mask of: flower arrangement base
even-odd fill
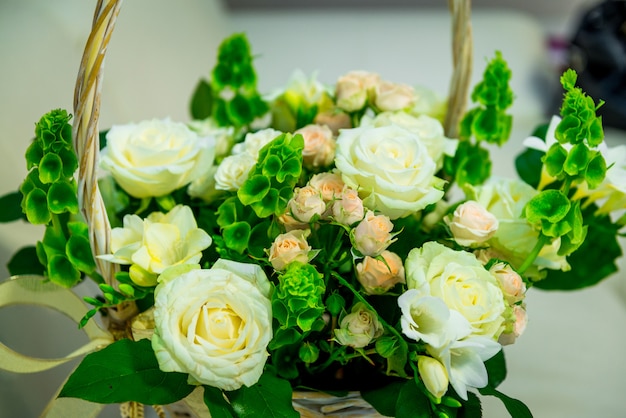
[[[362,398],[359,392],[350,392],[346,396],[338,397],[319,392],[295,391],[292,396],[294,409],[300,413],[301,417],[308,418],[331,417],[363,417],[367,418],[382,417],[373,407]]]

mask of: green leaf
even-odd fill
[[[19,219],[23,219],[24,217],[21,206],[22,195],[19,191],[15,191],[0,197],[0,208],[3,208],[0,211],[0,222],[5,223],[14,221]]]
[[[249,240],[251,232],[251,226],[246,222],[237,222],[233,224],[223,228],[223,237],[227,247],[232,249],[236,251],[240,254],[244,252],[248,245]]]
[[[266,371],[261,377],[257,383],[250,387],[243,386],[239,389],[226,394],[232,406],[238,417],[243,418],[256,418],[260,417],[275,418],[297,418],[299,415],[292,406],[292,390],[289,382],[274,375]]]
[[[482,417],[482,408],[480,399],[477,395],[472,392],[468,392],[468,401],[463,403],[463,407],[460,411],[458,418],[478,418]]]
[[[235,412],[224,396],[222,391],[220,389],[209,386],[204,386],[204,403],[209,409],[211,418],[233,418],[237,417]]]
[[[616,261],[622,254],[622,249],[616,237],[619,226],[612,224],[609,217],[593,217],[587,212],[583,216],[589,220],[586,239],[578,249],[568,257],[568,261],[571,266],[571,270],[567,272],[556,270],[547,270],[547,277],[542,280],[535,282],[534,287],[546,290],[573,290],[588,287],[596,284],[617,271]],[[594,211],[595,207],[589,207],[588,211]]]
[[[16,252],[8,262],[7,267],[11,276],[28,274],[43,275],[45,270],[43,265],[40,263],[35,246],[28,246],[20,249]]]
[[[517,399],[508,396],[502,393],[488,386],[478,390],[483,396],[493,396],[501,400],[507,410],[512,418],[532,418],[532,414],[529,409],[524,403]]]
[[[51,281],[61,286],[68,288],[72,287],[80,281],[80,273],[65,255],[57,254],[48,258],[47,274]]]
[[[212,90],[210,85],[205,79],[201,79],[196,86],[191,100],[190,109],[192,118],[196,120],[203,120],[211,116],[213,98],[212,97]]]
[[[516,170],[521,179],[528,184],[537,189],[541,179],[542,162],[541,159],[544,154],[543,152],[529,148],[517,156],[515,162]]]
[[[82,236],[73,235],[69,239],[66,245],[66,253],[68,258],[77,269],[88,274],[94,271],[96,267],[93,257],[89,241],[88,239]]]
[[[397,418],[429,418],[433,417],[429,399],[425,394],[417,385],[414,379],[411,379],[406,382],[399,391],[396,407],[395,416]]]
[[[187,383],[187,375],[182,373],[167,373],[160,370],[150,341],[146,339],[135,342],[127,339],[123,339],[115,342],[101,350],[87,355],[72,374],[62,389],[58,397],[72,397],[99,403],[118,403],[133,401],[149,405],[166,405],[182,399],[191,393],[195,387]]]
[[[361,394],[364,400],[374,407],[380,414],[391,417],[395,416],[396,407],[401,389],[408,383],[399,381],[397,382],[393,382],[376,389],[367,391],[362,391]]]
[[[496,388],[505,380],[507,373],[505,358],[504,354],[504,350],[500,350],[497,354],[485,362],[485,364],[488,374],[488,385],[494,388]]]

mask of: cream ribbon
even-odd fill
[[[44,277],[32,275],[16,276],[0,284],[0,308],[16,304],[41,306],[51,308],[58,311],[78,323],[87,312],[87,308],[83,301],[72,291],[46,281]],[[99,327],[94,321],[89,321],[82,329],[90,339],[88,343],[64,357],[48,359],[31,357],[16,352],[0,342],[0,369],[18,373],[33,373],[48,370],[106,346],[114,341],[112,335]],[[96,417],[104,406],[79,399],[69,398],[62,398],[56,399],[56,394],[40,417],[50,418],[63,418],[71,416],[78,416],[87,418]]]

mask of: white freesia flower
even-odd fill
[[[432,347],[441,347],[468,335],[472,332],[471,324],[458,312],[450,309],[441,298],[431,296],[423,289],[409,289],[398,298],[398,304],[402,311],[401,324],[403,334],[416,341],[424,341]]]
[[[441,348],[428,347],[427,349],[430,354],[444,365],[447,371],[450,383],[460,397],[465,400],[468,400],[467,391],[468,388],[481,388],[486,386],[488,382],[488,375],[485,367],[484,362],[498,353],[501,349],[501,345],[492,339],[483,337],[473,336],[460,340],[451,342],[447,345]]]
[[[308,106],[312,105],[319,104],[322,100],[327,91],[323,84],[317,80],[317,72],[315,72],[309,77],[301,70],[295,70],[292,74],[285,88],[285,94],[288,100],[294,97],[298,100],[303,100]]]
[[[161,371],[189,373],[189,383],[209,385],[225,390],[235,390],[244,385],[250,386],[256,383],[261,375],[268,356],[267,346],[272,337],[272,318],[270,297],[270,283],[262,269],[257,265],[234,262],[219,259],[211,269],[193,270],[157,286],[155,293],[155,318],[156,331],[151,341]]]
[[[428,205],[436,202],[443,197],[443,180],[436,177],[436,164],[430,156],[425,146],[417,135],[399,126],[392,125],[381,127],[364,127],[342,130],[338,136],[335,162],[343,177],[344,181],[349,187],[358,190],[365,206],[373,210],[379,211],[393,219],[403,217],[421,210]]]
[[[441,299],[451,311],[457,311],[468,321],[472,328],[472,333],[490,338],[497,338],[503,329],[504,313],[506,306],[503,294],[495,277],[490,274],[476,258],[473,254],[463,251],[456,251],[435,242],[427,242],[420,248],[415,248],[409,252],[405,264],[405,274],[408,289],[416,289],[425,294]]]
[[[136,265],[145,276],[133,275],[131,269],[131,279],[142,281],[139,285],[156,285],[156,275],[163,273],[167,268],[182,264],[197,264],[202,256],[202,251],[211,245],[213,239],[203,230],[198,228],[194,215],[188,206],[178,205],[166,214],[159,212],[152,213],[143,220],[138,215],[126,215],[123,220],[123,228],[113,228],[111,235],[111,248],[112,254],[99,256],[101,258],[114,263]],[[152,282],[145,283],[151,277]]]
[[[116,182],[131,196],[139,198],[164,196],[206,174],[213,162],[215,151],[215,139],[211,137],[201,137],[182,123],[173,122],[169,119],[159,120],[155,119],[134,124],[113,126],[107,134],[107,144],[102,150],[100,163],[103,169],[111,173]]]

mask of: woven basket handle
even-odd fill
[[[104,58],[122,0],[99,0],[96,7],[92,28],[84,52],[79,71],[75,90],[73,136],[79,161],[78,189],[79,203],[89,227],[90,240],[94,255],[108,254],[109,250],[110,232],[111,228],[97,182],[97,165],[99,145],[98,119],[99,119]],[[456,137],[459,121],[464,111],[469,84],[472,60],[472,44],[470,18],[471,0],[449,0],[449,7],[452,15],[453,51],[453,62],[454,68],[451,82],[448,109],[444,126],[447,137]],[[116,265],[96,258],[99,271],[109,284],[113,284]]]

